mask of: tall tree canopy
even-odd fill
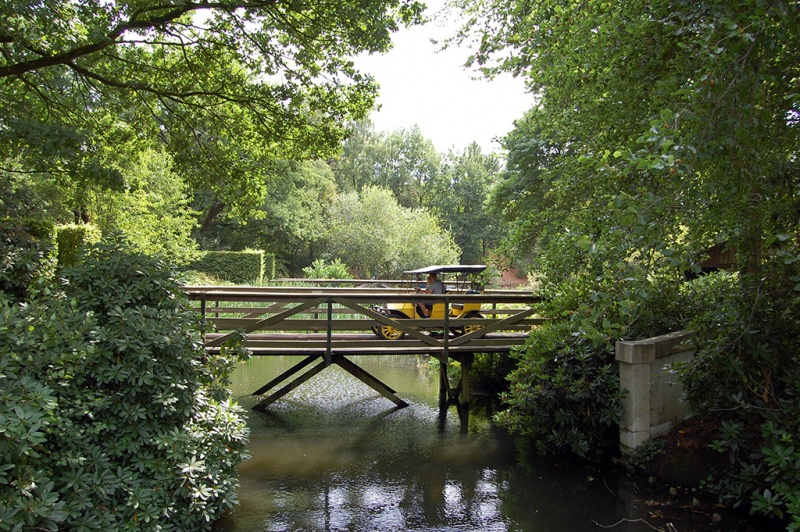
[[[266,181],[261,162],[266,159],[301,159],[328,155],[342,143],[344,120],[363,118],[374,103],[376,88],[371,78],[357,72],[350,58],[359,53],[385,51],[390,45],[390,35],[399,25],[419,22],[423,5],[411,0],[345,0],[312,2],[278,1],[167,1],[157,4],[144,0],[109,2],[34,1],[5,2],[0,8],[0,99],[0,158],[3,172],[42,176],[72,188],[78,202],[81,188],[98,185],[121,188],[124,182],[114,162],[152,142],[162,142],[174,158],[176,168],[193,187],[211,189],[223,203],[248,207],[259,205]]]
[[[511,378],[511,423],[536,432],[545,441],[553,434],[564,436],[565,420],[592,430],[589,404],[579,394],[581,378],[562,369],[589,361],[610,376],[583,380],[588,384],[606,380],[605,397],[615,394],[614,340],[651,335],[658,325],[693,327],[699,351],[680,373],[695,412],[721,418],[735,429],[717,447],[729,452],[738,470],[718,484],[738,503],[749,498],[754,511],[800,521],[798,475],[782,475],[800,459],[795,440],[800,412],[796,383],[800,382],[800,192],[800,2],[792,1],[734,0],[634,0],[623,2],[592,0],[455,0],[473,17],[459,38],[477,35],[478,47],[471,61],[490,74],[506,70],[525,77],[540,101],[506,140],[510,160],[504,180],[495,190],[493,206],[516,223],[514,244],[535,249],[549,280],[558,288],[553,315],[569,317],[565,324],[537,332]],[[682,270],[719,242],[737,250],[738,275],[710,277],[681,286]],[[692,291],[710,307],[685,323],[692,305],[682,305],[676,313],[665,312],[677,298],[678,288]],[[557,411],[573,396],[583,412],[558,412],[550,425],[533,423],[539,413]]]
[[[336,198],[336,186],[331,169],[324,160],[300,161],[276,161],[272,166],[270,185],[263,204],[250,218],[243,221],[222,215],[202,234],[197,235],[202,247],[206,249],[239,250],[249,248],[262,249],[275,254],[281,270],[286,269],[286,273],[295,274],[315,259],[315,245],[325,232],[325,215]]]
[[[334,171],[341,190],[358,192],[364,187],[370,185],[391,189],[401,206],[412,208],[424,205],[430,184],[441,172],[441,156],[436,150],[432,141],[424,136],[418,126],[414,126],[409,129],[400,129],[390,132],[375,132],[370,124],[362,122],[351,125],[351,134],[343,145],[343,152],[340,158],[334,162]]]
[[[555,250],[562,273],[574,272],[577,265],[605,250],[608,260],[640,257],[648,249],[678,257],[726,240],[738,249],[743,283],[758,283],[764,277],[769,257],[800,249],[797,156],[799,141],[800,5],[796,2],[663,0],[622,2],[484,0],[459,3],[474,17],[461,39],[473,32],[481,34],[480,45],[470,61],[490,75],[505,70],[524,77],[541,102],[507,139],[510,165],[496,202],[519,223],[518,243],[551,243],[542,250]]]
[[[501,225],[498,220],[488,214],[483,206],[491,187],[494,183],[500,170],[500,162],[497,156],[490,154],[483,154],[479,146],[474,143],[461,152],[452,151],[446,156],[442,171],[428,186],[429,191],[425,194],[427,207],[440,217],[453,234],[456,243],[462,250],[461,262],[465,264],[474,264],[487,262],[501,237]]]
[[[460,251],[450,232],[444,228],[438,218],[423,208],[413,209],[401,206],[391,190],[367,185],[360,193],[350,192],[339,195],[328,212],[327,229],[320,244],[324,252],[324,258],[338,259],[348,266],[358,278],[397,278],[403,271],[428,265],[458,263]]]

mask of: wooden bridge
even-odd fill
[[[541,300],[528,293],[513,291],[494,291],[481,294],[451,293],[443,295],[420,294],[396,288],[362,287],[352,288],[284,287],[186,287],[186,294],[215,330],[204,338],[206,351],[216,352],[239,331],[246,334],[244,345],[255,356],[297,356],[302,358],[296,365],[254,391],[253,395],[268,395],[253,408],[261,411],[332,364],[336,364],[400,407],[408,406],[394,390],[346,357],[354,355],[367,355],[426,354],[440,361],[440,404],[457,404],[460,411],[469,407],[469,373],[475,353],[507,352],[512,348],[523,344],[531,327],[544,321],[535,317],[534,305]],[[388,303],[444,302],[444,319],[393,319],[375,310]],[[464,303],[481,303],[480,317],[457,319],[449,316],[450,307]],[[385,340],[376,335],[372,328],[389,325],[406,333],[401,340]],[[455,385],[451,385],[447,370],[453,360],[460,365],[460,377]],[[272,391],[290,378],[294,378],[279,389]]]

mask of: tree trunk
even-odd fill
[[[225,207],[224,203],[217,200],[214,200],[207,213],[204,219],[201,229],[201,233],[206,233],[210,230],[214,223],[217,216],[223,211]]]

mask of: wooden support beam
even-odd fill
[[[459,399],[459,403],[462,408],[469,409],[470,399],[470,379],[469,375],[474,358],[474,353],[469,353],[464,356],[461,362],[460,390]]]
[[[332,354],[331,361],[394,403],[400,408],[408,406],[406,402],[395,395],[396,391],[351,361],[340,355]],[[323,362],[295,379],[279,390],[258,403],[253,408],[254,410],[263,411],[271,404],[295,389],[316,375],[330,365],[324,359]],[[260,395],[264,394],[288,378],[298,373],[321,356],[311,355],[255,391],[252,395]]]
[[[453,346],[461,345],[471,341],[475,338],[498,330],[503,330],[503,328],[516,323],[535,313],[535,309],[526,309],[507,318],[498,321],[459,337],[455,339],[452,343]]]

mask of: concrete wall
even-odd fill
[[[666,433],[687,416],[689,404],[681,401],[683,390],[669,366],[674,362],[690,360],[694,354],[694,346],[691,341],[692,333],[683,331],[638,341],[626,342],[621,341],[616,343],[616,360],[618,361],[621,387],[628,390],[628,395],[623,400],[623,417],[620,423],[620,445],[623,452],[630,452],[649,439]]]

